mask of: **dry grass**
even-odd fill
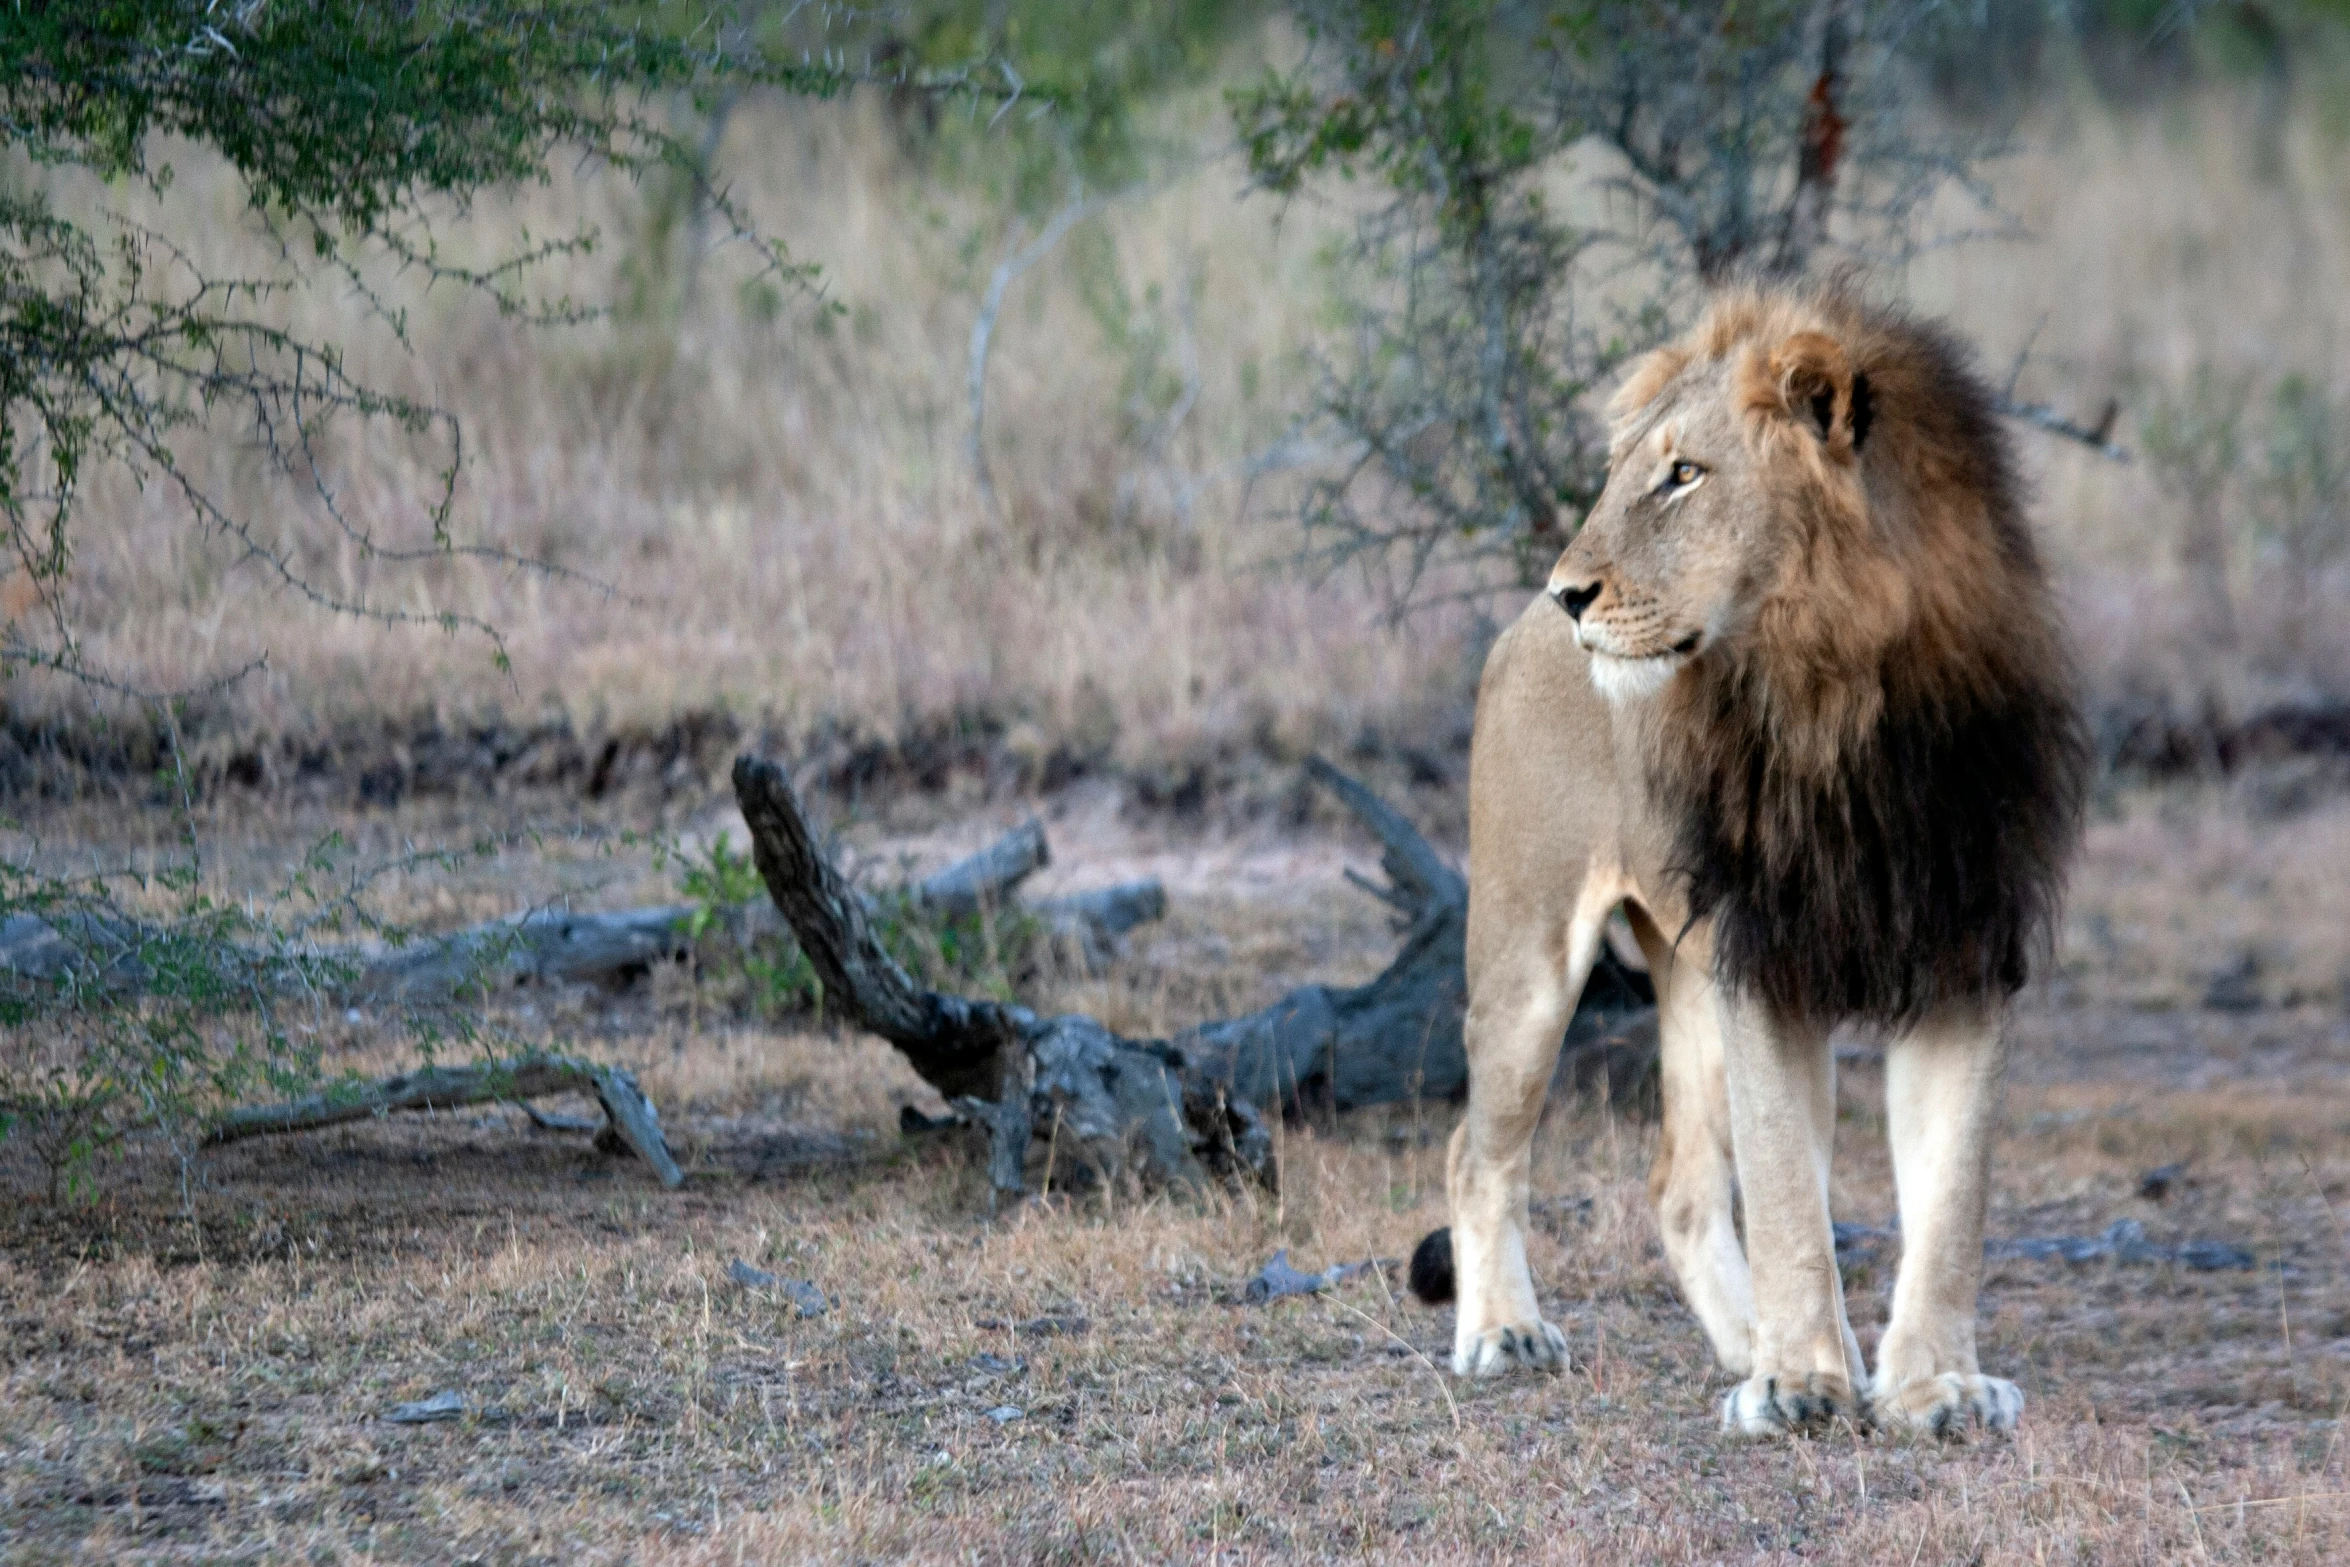
[[[603,249],[548,275],[547,291],[608,300],[651,278],[651,313],[578,330],[537,333],[447,290],[423,298],[404,354],[333,285],[304,296],[297,324],[348,343],[362,375],[440,401],[465,419],[471,460],[457,510],[460,531],[616,584],[625,597],[469,566],[412,574],[370,567],[228,441],[190,452],[190,461],[248,513],[303,539],[305,566],[332,591],[484,616],[511,639],[515,676],[498,676],[484,644],[339,620],[304,607],[190,529],[168,492],[94,481],[72,594],[92,658],[133,681],[175,687],[266,652],[269,667],[223,699],[211,727],[312,732],[358,715],[562,711],[583,722],[651,719],[710,704],[773,717],[791,733],[832,719],[878,734],[975,708],[1012,723],[1019,743],[1061,742],[1126,765],[1163,765],[1249,747],[1287,757],[1364,731],[1452,741],[1488,622],[1472,604],[1387,626],[1376,584],[1350,573],[1317,585],[1283,564],[1299,542],[1278,511],[1281,478],[1248,487],[1240,466],[1272,445],[1307,394],[1306,353],[1329,329],[1330,276],[1316,258],[1343,212],[1236,198],[1239,169],[1220,161],[1092,221],[1013,288],[998,327],[988,413],[1001,517],[982,505],[965,452],[964,346],[1006,227],[984,181],[944,185],[918,172],[881,107],[743,109],[720,159],[745,207],[827,270],[833,317],[796,305],[771,323],[739,299],[723,253],[681,309],[678,254],[649,240],[647,193],[583,174],[482,213],[452,234],[487,255],[517,235],[594,226]],[[2192,367],[2336,370],[2340,279],[2350,275],[2350,184],[2313,92],[2288,125],[2278,168],[2257,171],[2248,108],[2227,94],[2130,113],[2072,101],[2041,112],[1994,183],[2033,238],[1933,252],[1884,285],[1956,320],[1996,369],[2030,345],[2022,391],[2092,416],[2105,397]],[[2250,547],[2241,562],[2246,646],[2221,658],[2187,639],[2168,562],[2175,519],[2146,473],[2020,434],[2101,698],[2219,695],[2229,706],[2350,689],[2343,617],[2321,614],[2306,646],[2283,648]],[[372,429],[332,446],[328,468],[359,519],[411,543],[441,450]],[[232,183],[200,158],[187,157],[160,217],[220,271],[261,264]],[[1153,376],[1185,384],[1184,415],[1170,424],[1128,394]],[[77,710],[87,696],[19,680],[8,699],[20,711]],[[1169,111],[1184,137],[1213,141],[1217,113],[1207,99]]]
[[[1720,1382],[1672,1288],[1645,1205],[1652,1130],[1587,1107],[1555,1106],[1538,1143],[1536,1273],[1578,1359],[1564,1380],[1466,1387],[1439,1376],[1449,1322],[1360,1280],[1330,1298],[1249,1310],[1235,1288],[1278,1245],[1309,1262],[1402,1255],[1441,1215],[1442,1106],[1286,1129],[1282,1191],[1148,1198],[1117,1191],[987,1217],[978,1167],[952,1142],[900,1141],[894,1112],[924,1091],[885,1047],[731,1020],[674,980],[634,998],[547,997],[527,1026],[641,1068],[693,1172],[680,1194],[508,1110],[349,1128],[208,1155],[184,1198],[177,1164],[150,1148],[109,1167],[90,1202],[51,1208],[22,1148],[7,1148],[0,1389],[0,1536],[10,1560],[678,1561],[1203,1559],[2044,1561],[2337,1560],[2350,1548],[2350,1466],[2338,1425],[2350,1390],[2350,1138],[2339,1005],[2232,1012],[2137,1007],[2140,971],[2286,933],[2295,912],[2210,897],[2212,868],[2243,849],[2235,804],[2214,796],[2140,800],[2096,830],[2075,911],[2109,920],[2130,953],[2110,986],[2080,966],[2025,1007],[1994,1195],[1994,1234],[2086,1233],[2135,1217],[2157,1238],[2226,1237],[2255,1251],[2253,1274],[2005,1263],[1984,1293],[1986,1362],[2019,1376],[2034,1402],[2016,1439],[1947,1447],[1838,1436],[1782,1448],[1725,1443],[1709,1412]],[[1360,843],[1262,828],[1194,843],[1172,913],[1111,976],[1044,995],[1143,1030],[1258,1003],[1292,982],[1367,973],[1391,940],[1339,873]],[[1877,1072],[1864,1057],[1847,1070],[1837,1213],[1876,1224],[1890,1216]],[[1170,829],[1071,807],[1054,823],[1062,876],[1079,881],[1177,861]],[[732,1258],[819,1283],[835,1307],[813,1321],[725,1279]],[[907,836],[856,830],[868,855],[926,863],[985,830],[977,823]],[[577,875],[562,849],[447,888],[467,908],[520,880]],[[458,1390],[470,1413],[445,1427],[386,1424],[391,1403]],[[1881,1326],[1890,1277],[1862,1267],[1848,1281],[1864,1341]],[[338,1029],[339,1060],[389,1066],[400,1043],[365,1024]],[[2160,1206],[2134,1195],[2145,1168],[2186,1160],[2187,1180]],[[2130,909],[2180,911],[2160,936],[2133,933]],[[1080,1316],[1083,1333],[1039,1336],[1018,1323]],[[2338,833],[2338,808],[2303,818],[2304,832]]]
[[[2133,792],[2114,801],[2090,822],[2086,852],[2072,882],[2059,965],[2064,988],[2082,997],[2149,1009],[2200,1005],[2224,975],[2244,1005],[2333,1004],[2350,997],[2350,887],[2342,872],[2350,863],[2350,803],[2336,793],[2281,811],[2268,792],[2290,784],[2271,775],[2253,774],[2231,791],[2178,789]]]
[[[884,112],[868,103],[836,111],[768,108],[740,115],[724,156],[739,197],[802,254],[825,261],[837,317],[797,301],[771,325],[738,304],[722,254],[683,313],[544,333],[498,320],[484,300],[433,295],[405,356],[332,288],[308,300],[300,325],[355,340],[355,368],[462,414],[471,456],[457,512],[462,532],[615,585],[617,596],[496,570],[372,571],[295,495],[264,485],[232,447],[194,454],[207,479],[305,544],[302,563],[331,593],[481,616],[509,638],[517,672],[503,680],[480,639],[445,639],[318,614],[235,566],[225,544],[192,536],[169,494],[117,484],[94,490],[72,592],[93,659],[139,683],[173,688],[266,651],[270,666],[223,699],[244,725],[299,732],[374,713],[565,710],[580,721],[662,719],[687,708],[729,706],[800,730],[830,718],[874,733],[976,707],[1118,760],[1183,758],[1251,742],[1289,753],[1350,738],[1368,721],[1426,725],[1431,704],[1456,709],[1474,671],[1454,652],[1463,616],[1435,615],[1415,638],[1389,632],[1361,583],[1319,587],[1280,565],[1297,545],[1289,531],[1235,521],[1246,486],[1236,470],[1288,417],[1313,304],[1315,228],[1302,216],[1277,233],[1271,206],[1237,204],[1224,166],[1086,228],[1009,296],[989,377],[992,464],[1007,514],[982,506],[965,453],[964,344],[1004,229],[985,197],[932,185],[903,167]],[[606,237],[602,253],[548,277],[547,290],[603,300],[626,294],[630,268],[672,269],[676,258],[642,246],[642,193],[582,178],[488,214],[466,236],[480,244],[587,224]],[[333,472],[357,517],[412,543],[440,448],[404,446],[379,429],[342,444]],[[1101,311],[1165,346],[1146,369],[1197,373],[1187,417],[1138,430],[1120,384],[1137,363],[1106,348]],[[195,162],[166,206],[194,213],[208,266],[255,265],[226,177]],[[10,699],[31,709],[86,697],[21,683]]]
[[[2119,1218],[2251,1247],[2256,1273],[2004,1264],[1985,1289],[1984,1354],[2034,1400],[2017,1438],[1948,1448],[1842,1436],[1780,1448],[1724,1444],[1709,1413],[1720,1383],[1671,1287],[1642,1196],[1651,1131],[1584,1107],[1555,1107],[1539,1145],[1536,1271],[1578,1359],[1564,1380],[1461,1388],[1436,1373],[1450,1327],[1374,1282],[1256,1312],[1228,1299],[1276,1245],[1312,1262],[1401,1255],[1440,1215],[1441,1106],[1285,1130],[1282,1191],[1042,1202],[991,1220],[963,1148],[898,1140],[895,1110],[926,1092],[882,1046],[751,1024],[678,975],[637,996],[549,995],[512,1025],[639,1068],[694,1172],[682,1194],[506,1111],[348,1128],[179,1163],[145,1145],[104,1169],[92,1200],[53,1208],[23,1143],[0,1143],[0,1555],[12,1560],[676,1561],[1210,1559],[1977,1562],[2350,1560],[2350,1465],[2340,1432],[2350,1361],[2350,1121],[2344,1120],[2350,807],[2323,780],[2265,774],[2226,790],[2115,795],[2094,824],[2055,978],[2021,1014],[1993,1232],[2092,1232]],[[681,316],[539,337],[452,296],[426,302],[411,358],[358,331],[358,367],[463,412],[474,454],[459,521],[482,536],[621,583],[626,599],[465,568],[393,580],[332,549],[308,557],[329,585],[484,614],[508,632],[517,672],[501,681],[482,648],[307,613],[188,532],[164,495],[97,483],[73,590],[94,656],[132,679],[175,685],[268,648],[271,667],[224,698],[219,721],[294,732],[421,709],[656,721],[704,704],[881,732],[984,707],[1024,746],[1062,742],[1133,767],[1343,744],[1364,729],[1455,744],[1483,625],[1471,606],[1388,628],[1371,583],[1304,581],[1232,468],[1281,428],[1321,321],[1320,212],[1235,203],[1224,166],[1115,212],[1012,292],[990,391],[1001,518],[982,507],[963,456],[962,344],[1003,231],[991,207],[912,174],[877,109],[744,111],[724,157],[745,203],[830,270],[839,319],[762,324],[715,270]],[[2291,125],[2280,179],[2251,179],[2236,105],[2211,99],[2150,119],[2052,112],[2000,187],[2041,238],[1927,259],[1893,285],[1961,323],[1995,364],[2035,340],[2025,392],[2092,411],[2108,390],[2203,359],[2333,370],[2335,281],[2350,274],[2350,183],[2312,115]],[[1107,782],[1049,800],[1060,878],[1166,875],[1175,910],[1114,974],[1037,997],[1149,1033],[1376,968],[1391,938],[1337,872],[1362,846],[1265,815],[1214,831],[1131,815]],[[565,895],[610,905],[668,895],[627,831],[714,834],[722,805],[423,804],[364,815],[222,795],[200,821],[221,891],[266,891],[329,828],[362,859],[493,831],[507,853],[383,882],[384,913],[442,926]],[[2143,477],[2023,436],[2098,691],[2207,689],[2215,660],[2179,638],[2166,511]],[[1114,275],[1199,391],[1178,428],[1136,425],[1089,295]],[[567,282],[601,295],[630,263],[639,196],[585,179],[486,216],[486,239],[587,218],[612,242]],[[168,855],[176,830],[158,814],[80,806],[36,818],[44,863]],[[1881,1223],[1890,1184],[1866,1058],[1848,1072],[1838,1214]],[[2252,639],[2216,682],[2231,703],[2350,689],[2350,654],[2321,639],[2281,669]],[[865,854],[934,862],[997,825],[929,803],[849,824]],[[337,458],[363,516],[398,527],[432,455],[369,438]],[[253,256],[226,182],[190,159],[174,192],[215,264]],[[835,1306],[813,1321],[725,1281],[732,1257],[818,1282]],[[408,1046],[371,1022],[319,1018],[341,1065],[390,1067]],[[207,471],[261,514],[301,520],[224,445]],[[390,1426],[387,1406],[450,1388],[470,1407],[453,1426]],[[2186,1159],[2186,1184],[2160,1207],[2135,1196],[2141,1171]],[[1864,1341],[1881,1325],[1886,1277],[1851,1279]],[[351,327],[350,300],[322,292],[302,308],[320,332]],[[19,711],[73,711],[78,695],[15,683]],[[1048,1315],[1084,1317],[1086,1332],[1041,1337],[1005,1327]],[[1457,830],[1453,795],[1419,803]]]

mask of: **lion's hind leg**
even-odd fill
[[[1994,1012],[1965,1009],[1938,1015],[1893,1041],[1886,1059],[1888,1121],[1904,1243],[1888,1326],[1880,1343],[1872,1386],[1872,1412],[1884,1423],[1923,1433],[1955,1436],[1971,1426],[2003,1431],[2017,1424],[2025,1400],[2014,1383],[1980,1373],[1974,1333],[1990,1150],[2004,1053],[2001,1021]]]

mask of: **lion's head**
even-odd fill
[[[1991,399],[1959,349],[1939,331],[1834,289],[1800,293],[1737,291],[1717,299],[1691,334],[1637,364],[1614,399],[1609,481],[1549,585],[1592,657],[1593,680],[1642,737],[1651,787],[1671,823],[1694,918],[1713,917],[1722,976],[1796,1016],[1906,1020],[1951,1000],[2011,993],[2048,928],[2085,781],[2087,752],[2061,638]]]

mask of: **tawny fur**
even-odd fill
[[[1539,1315],[1524,1246],[1530,1141],[1561,1035],[1610,906],[1625,906],[1659,983],[1666,1132],[1652,1185],[1669,1258],[1723,1365],[1745,1379],[1722,1408],[1732,1430],[1773,1432],[1863,1410],[1927,1429],[2014,1423],[2022,1395],[1975,1366],[1973,1304],[2004,1006],[2047,937],[2080,807],[2088,756],[2059,631],[1987,392],[1939,330],[1832,290],[1725,293],[1686,337],[1635,365],[1613,403],[1609,484],[1539,601],[1495,644],[1481,689],[1471,768],[1470,1103],[1448,1159],[1452,1270],[1414,1283],[1458,1290],[1454,1365],[1464,1373],[1561,1364],[1565,1341]],[[1843,1310],[1824,1195],[1834,1120],[1829,1028],[1852,1019],[1888,1024],[1896,1166],[1907,1251],[1872,1385]]]

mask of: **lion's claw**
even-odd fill
[[[1871,1410],[1883,1423],[1921,1435],[1958,1438],[1972,1428],[1990,1431],[2012,1431],[2020,1418],[2025,1402],[2021,1391],[2012,1381],[1975,1374],[1949,1372],[1914,1380],[1898,1388],[1874,1394]]]
[[[1564,1334],[1549,1322],[1538,1319],[1532,1322],[1506,1325],[1478,1334],[1456,1347],[1452,1365],[1457,1375],[1487,1377],[1522,1368],[1561,1371],[1570,1363]]]
[[[1817,1432],[1839,1419],[1857,1420],[1860,1408],[1850,1385],[1844,1378],[1814,1373],[1800,1380],[1771,1376],[1755,1376],[1731,1390],[1722,1403],[1722,1427],[1731,1434],[1760,1437]]]

